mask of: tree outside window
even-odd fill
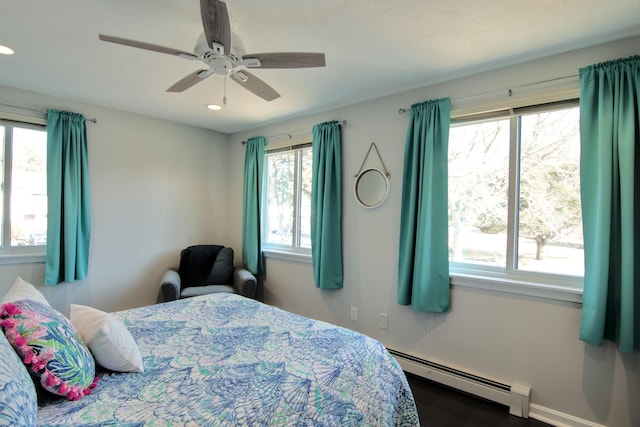
[[[470,122],[450,128],[449,153],[449,198],[450,262],[456,266],[513,272],[522,271],[558,275],[582,276],[584,272],[579,177],[579,108],[573,107],[528,113],[480,122]]]
[[[309,144],[297,147],[289,148],[282,151],[276,150],[267,153],[265,157],[265,172],[266,206],[263,223],[265,234],[265,246],[281,250],[308,252],[311,248],[310,231],[310,220],[312,173],[312,150]]]

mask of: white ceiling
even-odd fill
[[[0,84],[176,121],[229,134],[268,123],[367,100],[478,72],[591,45],[640,34],[640,0],[271,0],[227,0],[233,31],[240,35],[248,53],[296,51],[325,52],[326,68],[276,70],[251,70],[280,93],[282,98],[267,102],[246,91],[231,80],[227,80],[227,105],[223,111],[213,112],[204,107],[209,103],[221,103],[225,78],[215,75],[182,93],[167,93],[166,88],[203,65],[176,57],[98,41],[98,32],[192,52],[202,27],[198,0],[32,0],[26,1],[0,0],[0,43],[12,47],[16,53],[10,56],[0,55]]]

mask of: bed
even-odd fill
[[[233,294],[214,294],[113,313],[126,327],[137,343],[145,372],[129,373],[106,371],[96,364],[97,386],[92,393],[74,401],[45,392],[38,393],[37,424],[51,426],[93,426],[98,425],[143,426],[293,425],[298,426],[419,426],[415,403],[403,371],[381,343],[357,332],[300,316]]]

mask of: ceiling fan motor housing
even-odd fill
[[[234,67],[234,58],[229,56],[225,56],[222,50],[213,49],[203,54],[202,61],[207,64],[215,74],[223,75],[231,73]],[[214,48],[219,46],[222,49],[222,45],[214,44]]]

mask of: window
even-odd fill
[[[2,208],[0,212],[2,216],[1,243],[0,253],[6,255],[10,254],[43,253],[47,237],[47,185],[46,174],[47,136],[43,126],[0,121],[0,143],[2,147],[0,154],[0,167],[2,167]]]
[[[262,244],[267,251],[287,252],[308,255],[311,248],[310,225],[312,173],[312,148],[310,143],[281,149],[267,150],[265,157],[264,185],[266,202],[262,221],[264,235]]]
[[[451,273],[532,284],[581,288],[584,269],[579,177],[580,140],[579,135],[579,109],[576,101],[520,109],[510,112],[494,114],[490,117],[455,124],[450,128],[449,147],[449,254]]]

